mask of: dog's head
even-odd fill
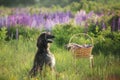
[[[37,42],[37,46],[38,48],[43,47],[47,47],[48,43],[52,43],[53,42],[53,38],[54,38],[56,37],[49,32],[43,32],[43,34],[42,32],[38,38]]]

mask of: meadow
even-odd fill
[[[92,1],[82,0],[84,1],[71,1],[65,0],[67,4],[53,5],[55,6],[50,7],[49,8],[50,4],[46,4],[43,0],[43,3],[45,3],[39,7],[40,3],[34,6],[14,7],[9,7],[11,6],[6,7],[0,6],[0,80],[120,80],[120,12],[119,8],[120,4],[118,0],[100,1],[96,0]],[[52,74],[49,70],[45,73],[43,69],[43,74],[42,76],[38,74],[36,77],[32,78],[29,77],[28,74],[33,65],[34,56],[35,56],[37,50],[36,43],[38,36],[45,31],[50,31],[55,37],[54,41],[51,45],[50,47],[50,51],[55,55],[56,61],[56,72]],[[74,59],[72,53],[65,48],[65,45],[69,43],[70,38],[75,34],[77,34],[78,33],[86,33],[90,35],[93,40],[94,44],[93,51],[92,49],[92,53],[94,56],[94,64],[93,68],[90,68],[89,63],[89,59],[82,58],[78,59]],[[81,38],[77,37],[79,38],[74,41],[76,41],[80,38],[80,43],[84,43],[88,40]],[[113,2],[115,2],[118,1],[118,3],[113,4]],[[3,0],[4,5],[6,5],[4,1]],[[47,5],[47,7],[43,6],[43,5]],[[62,8],[61,5],[65,5]],[[16,4],[18,2],[15,0]],[[65,3],[63,0],[61,1]],[[56,3],[57,4],[57,0]]]
[[[80,59],[76,61],[76,65],[75,62],[75,60],[71,57],[73,57],[66,49],[62,48],[59,47],[54,44],[52,44],[51,47],[51,52],[55,55],[56,61],[56,71],[60,74],[57,76],[57,80],[110,80],[111,77],[111,80],[114,80],[113,78],[117,78],[115,80],[119,80],[120,71],[119,66],[120,68],[119,60],[120,62],[120,58],[112,55],[104,56],[103,53],[101,53],[98,55],[94,55],[94,67],[91,69],[89,66],[89,60],[87,59]],[[0,49],[1,53],[0,59],[0,80],[29,80],[28,76],[28,72],[29,72],[33,64],[34,54],[35,56],[36,50],[36,41],[24,41],[15,40],[8,42],[2,42],[1,45]],[[50,74],[47,75],[47,76],[43,78],[43,80],[56,80],[56,77]],[[33,80],[41,80],[41,76],[37,76],[36,78],[30,79]],[[52,79],[51,78],[52,76]]]
[[[36,44],[36,40],[40,33],[39,31],[35,30],[34,37],[30,37],[34,39],[26,39],[26,35],[25,37],[19,37],[19,39],[13,39],[9,41],[4,41],[4,40],[0,42],[0,68],[0,80],[56,80],[57,77],[57,79],[58,80],[119,80],[120,78],[120,68],[119,70],[120,64],[119,51],[118,49],[118,54],[112,54],[112,51],[106,51],[111,49],[106,48],[105,50],[99,48],[100,46],[96,43],[92,53],[94,56],[94,64],[93,68],[90,68],[89,65],[89,59],[85,59],[83,58],[75,60],[69,51],[65,49],[64,45],[68,43],[68,41],[71,36],[70,35],[67,40],[67,34],[71,35],[73,34],[82,32],[83,29],[79,30],[81,29],[74,27],[74,30],[68,27],[67,29],[65,28],[66,24],[61,30],[61,26],[54,29],[52,33],[56,36],[56,38],[50,48],[51,52],[55,55],[56,61],[56,66],[57,76],[56,75],[52,75],[48,72],[44,73],[47,75],[41,79],[41,77],[39,74],[37,77],[33,78],[32,79],[28,78],[28,73],[30,70],[33,64],[34,57],[37,49]],[[62,33],[65,31],[68,31],[64,35],[64,37]],[[63,39],[63,41],[59,41]],[[68,33],[72,32],[71,33],[71,34]],[[98,41],[97,38],[96,41]],[[110,48],[112,46],[108,47]],[[73,32],[70,31],[72,30]],[[74,31],[75,29],[75,33]],[[116,49],[115,51],[117,51]],[[77,31],[78,29],[78,32]]]

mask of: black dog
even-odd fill
[[[35,76],[39,71],[41,75],[41,73],[44,65],[47,66],[49,66],[51,70],[54,70],[55,64],[55,60],[54,56],[49,50],[49,45],[48,44],[53,42],[53,38],[56,38],[48,32],[46,32],[42,33],[38,38],[37,43],[37,48],[38,48],[37,52],[35,56],[33,68],[31,69],[30,74],[31,77]]]

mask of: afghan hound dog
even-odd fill
[[[40,35],[37,40],[37,47],[38,49],[34,59],[34,63],[32,68],[30,72],[29,73],[30,76],[33,77],[37,75],[37,73],[40,73],[40,75],[43,69],[43,66],[49,66],[50,70],[54,71],[55,65],[55,59],[54,55],[50,52],[49,47],[49,43],[52,43],[53,42],[53,38],[56,38],[49,32],[45,32],[41,34]]]

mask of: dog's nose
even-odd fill
[[[51,36],[54,38],[55,38],[55,36]]]

